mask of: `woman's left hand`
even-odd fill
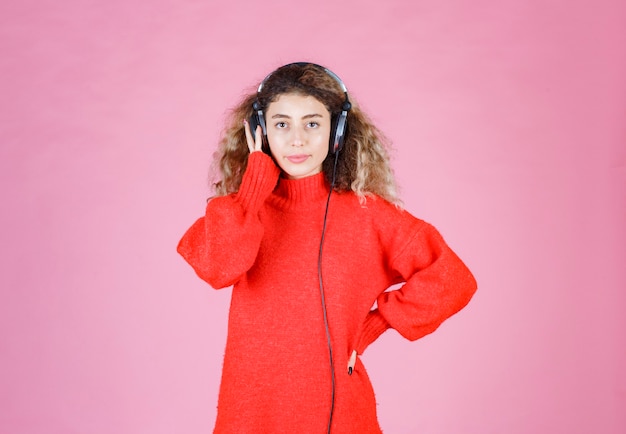
[[[350,358],[348,362],[348,374],[351,375],[352,375],[353,370],[356,363],[357,356],[357,352],[355,349],[352,353]]]

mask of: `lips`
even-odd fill
[[[286,157],[287,161],[288,160],[292,163],[297,164],[301,163],[305,161],[309,158],[309,155],[305,154],[300,154],[296,155],[291,155]]]

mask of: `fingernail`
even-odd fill
[[[353,369],[352,367],[349,367],[348,372],[349,375],[352,375]]]

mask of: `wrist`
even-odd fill
[[[237,194],[237,198],[246,209],[259,209],[263,202],[271,193],[276,185],[280,173],[279,169],[268,155],[262,152],[254,151],[249,154],[246,170],[243,175],[241,184]]]

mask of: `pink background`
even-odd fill
[[[356,99],[395,143],[394,162],[406,208],[436,225],[478,277],[479,291],[469,307],[422,341],[408,343],[389,331],[363,356],[378,395],[380,422],[386,433],[608,433],[626,433],[626,120],[626,2],[617,1],[408,1],[216,2],[168,0],[49,1],[15,0],[0,4],[0,187],[2,206],[0,233],[0,433],[170,434],[210,433],[214,419],[230,290],[212,291],[174,252],[179,237],[205,207],[207,167],[227,109],[271,70],[286,62],[306,60],[325,64],[341,76]]]

